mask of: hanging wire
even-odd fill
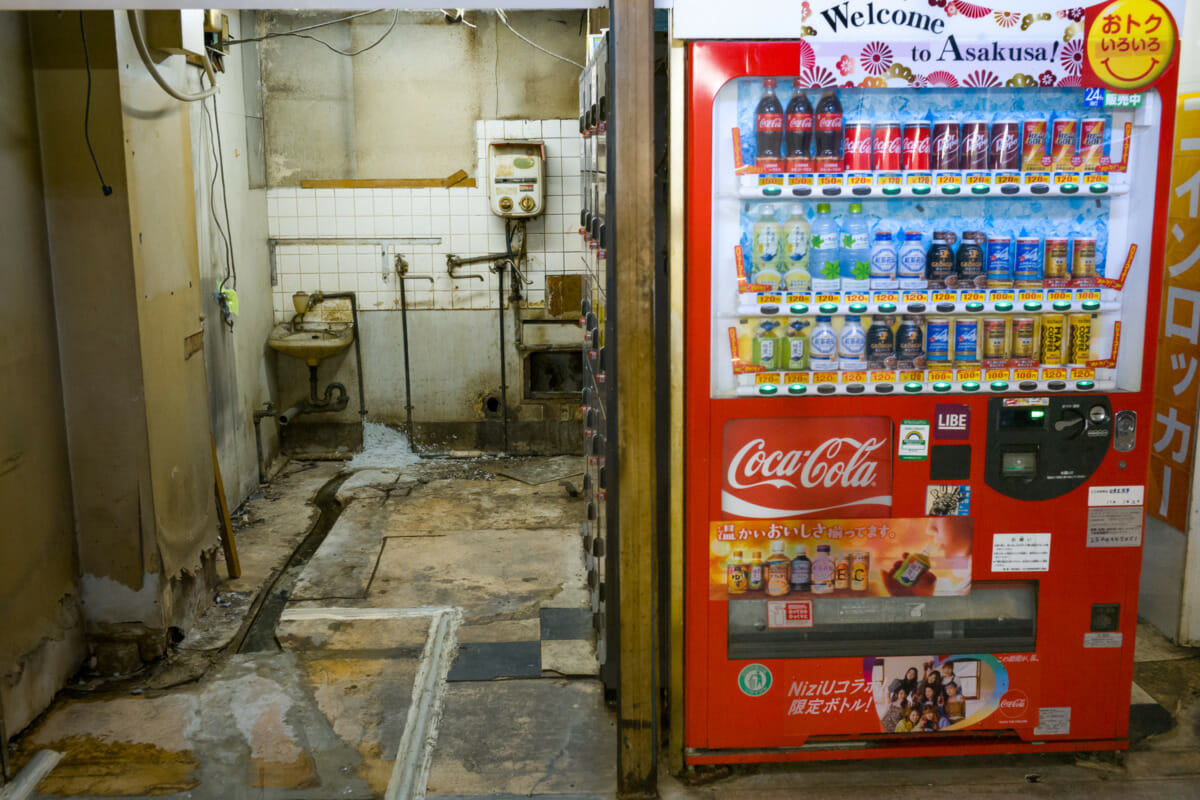
[[[555,53],[534,42],[515,30],[509,22],[506,14],[503,9],[496,9],[496,12],[503,25],[512,33],[527,44],[544,53],[554,58],[577,67],[582,70],[585,65]]]
[[[206,102],[201,104],[202,112],[208,136],[213,170],[209,189],[209,209],[214,223],[224,245],[225,255],[225,274],[218,288],[219,295],[229,281],[233,280],[236,286],[233,264],[233,250],[230,237],[232,230],[227,234],[217,213],[215,198],[215,189],[217,181],[220,176],[220,165],[221,156],[214,127],[213,117],[217,114],[214,100],[214,109],[211,116]]]
[[[390,35],[397,25],[399,17],[399,9],[394,10],[391,22],[387,29],[377,40],[366,46],[358,49],[349,51],[340,49],[317,37],[309,35],[305,32],[376,13],[387,9],[373,9],[373,10],[361,12],[329,21],[287,31],[264,34],[258,37],[226,40],[220,44],[240,44],[258,42],[273,38],[288,36],[306,39],[319,43],[334,53],[345,56],[352,57],[368,51],[379,45]]]
[[[101,185],[102,193],[106,196],[112,195],[114,188],[106,183],[90,140],[89,126],[90,114],[90,102],[92,90],[92,79],[90,67],[90,61],[84,25],[83,11],[79,11],[80,30],[85,60],[87,83],[83,132],[86,144]]]

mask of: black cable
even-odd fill
[[[231,275],[230,263],[232,249],[230,240],[221,224],[220,219],[217,214],[215,200],[215,187],[219,174],[217,166],[219,157],[216,142],[212,119],[209,114],[206,101],[202,101],[201,106],[203,117],[206,125],[213,167],[213,173],[210,181],[209,202],[210,214],[222,240],[225,252],[225,275],[218,290],[218,294],[229,280]]]
[[[84,25],[83,12],[79,11],[79,17],[80,31],[84,54],[87,79],[87,85],[85,105],[84,135],[90,156],[101,184],[102,192],[105,196],[113,195],[113,187],[107,184],[104,179],[90,140],[89,128],[90,110],[90,102],[92,86],[92,80],[90,68],[90,61]]]
[[[219,122],[219,115],[215,99],[214,100],[213,120],[215,124],[219,166],[222,190],[222,195],[226,229],[227,229],[230,241],[233,235],[228,206],[227,186],[225,174],[222,143]],[[236,262],[233,249],[230,242],[229,251],[229,265],[233,286],[236,290],[237,281]],[[224,290],[225,280],[221,285],[221,289]],[[226,281],[230,280],[227,275]]]

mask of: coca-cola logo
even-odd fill
[[[722,510],[727,517],[756,518],[784,518],[822,515],[832,511],[849,516],[887,516],[891,509],[891,419],[884,417],[860,418],[754,419],[731,420],[726,424],[724,434]]]
[[[1013,689],[1007,692],[1002,696],[998,704],[998,708],[1001,714],[1007,717],[1014,718],[1023,716],[1027,711],[1029,707],[1029,700],[1023,691]]]
[[[910,138],[906,137],[903,143],[903,148],[905,153],[921,153],[926,154],[930,153],[930,138],[922,136],[920,137]]]
[[[757,126],[758,130],[767,131],[783,131],[783,114],[760,114],[757,118]]]
[[[803,114],[794,114],[787,117],[787,128],[791,131],[812,131],[814,124],[813,119],[811,115]]]
[[[997,155],[1003,155],[1015,152],[1018,144],[1017,136],[1014,131],[1005,130],[998,134],[992,139],[991,146],[992,152]]]
[[[872,144],[870,139],[865,137],[859,138],[847,137],[844,144],[844,151],[847,155],[856,154],[869,155],[872,150]]]
[[[898,155],[901,151],[901,142],[899,136],[888,136],[886,137],[877,137],[874,141],[874,148],[876,153]]]
[[[841,131],[842,127],[842,116],[839,114],[826,114],[817,114],[817,126],[818,130],[826,132],[835,131]]]

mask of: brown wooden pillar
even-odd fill
[[[658,726],[658,671],[655,642],[658,625],[657,549],[654,524],[657,486],[655,396],[654,288],[655,280],[654,159],[654,12],[652,0],[613,0],[611,41],[613,122],[612,134],[615,211],[615,242],[616,300],[617,455],[619,484],[618,533],[620,659],[618,695],[618,760],[619,792],[622,797],[656,797]]]

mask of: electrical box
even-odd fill
[[[541,141],[527,140],[503,140],[489,143],[488,180],[490,209],[492,213],[505,218],[531,218],[543,213],[545,205],[545,154],[544,145]]]

